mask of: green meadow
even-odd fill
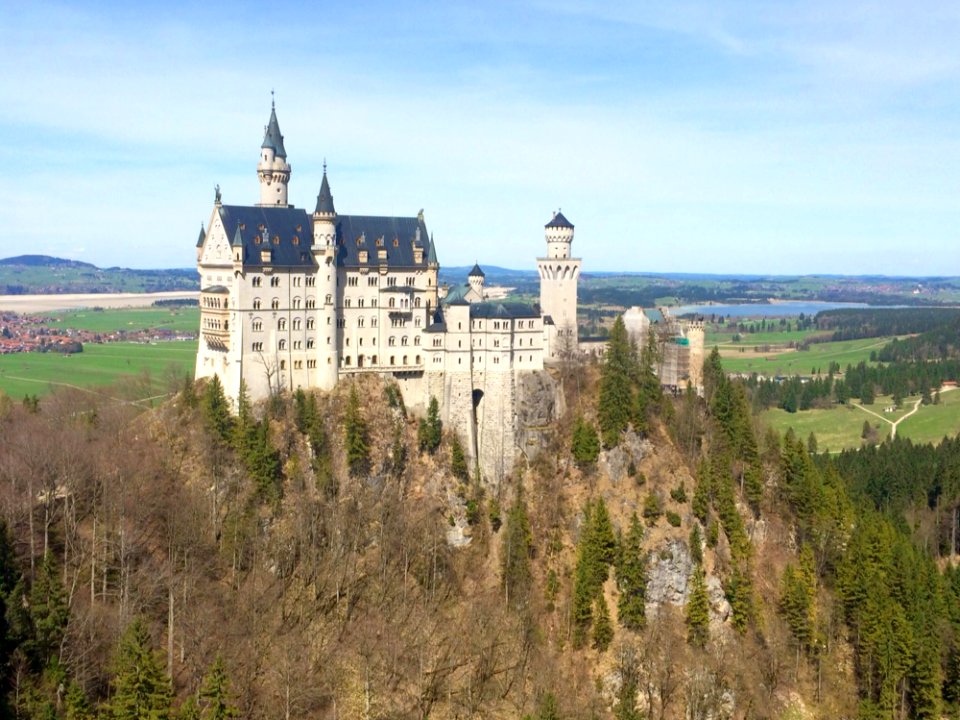
[[[130,332],[148,329],[165,329],[182,332],[197,332],[201,318],[199,308],[195,306],[178,307],[159,307],[112,309],[86,309],[66,311],[59,311],[42,315],[45,318],[53,318],[50,327],[70,328],[100,333],[107,333],[123,330]]]
[[[921,406],[918,412],[900,423],[897,429],[898,436],[909,438],[915,442],[922,443],[930,442],[937,443],[945,436],[956,436],[960,431],[960,390],[953,390],[941,393],[940,403],[936,405]]]
[[[842,371],[848,365],[855,365],[861,361],[869,361],[870,353],[881,348],[889,342],[891,338],[869,338],[854,340],[813,344],[806,350],[793,350],[777,353],[759,353],[754,351],[754,344],[744,345],[738,349],[732,349],[727,345],[723,350],[722,364],[725,371],[732,373],[756,373],[769,377],[777,375],[810,375],[812,368],[826,374],[830,362],[838,362]]]
[[[0,356],[0,390],[16,400],[26,395],[45,395],[58,387],[69,386],[88,389],[109,387],[123,380],[136,380],[144,382],[143,397],[168,391],[171,379],[193,373],[197,347],[197,341],[175,341],[149,344],[133,343],[85,344],[83,352],[75,354],[45,353],[22,353]]]

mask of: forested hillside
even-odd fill
[[[341,384],[333,394],[300,393],[229,413],[218,383],[183,386],[174,400],[151,412],[66,392],[23,405],[0,401],[0,581],[4,715],[19,718],[584,718],[938,718],[960,701],[960,573],[953,570],[960,489],[955,444],[917,449],[904,442],[831,460],[794,437],[756,432],[746,386],[726,379],[715,355],[705,365],[706,396],[664,397],[653,373],[656,345],[634,351],[618,321],[604,363],[559,368],[569,412],[552,430],[552,439],[498,487],[477,476],[434,412],[421,419],[407,413],[397,388],[371,376]]]

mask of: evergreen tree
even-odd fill
[[[507,603],[515,607],[522,607],[526,602],[532,580],[530,560],[533,551],[532,538],[526,506],[521,489],[518,488],[517,496],[507,515],[506,525],[501,552],[501,580]]]
[[[558,702],[556,696],[550,692],[544,692],[539,699],[537,710],[533,720],[561,720],[561,716]]]
[[[369,450],[367,436],[367,424],[360,411],[359,397],[355,386],[352,385],[347,405],[344,422],[345,441],[347,458],[350,474],[356,477],[363,476],[369,472],[370,464]]]
[[[58,656],[69,617],[69,608],[67,604],[66,593],[61,581],[59,570],[51,553],[47,552],[44,556],[30,591],[29,614],[33,632],[32,653],[40,665],[45,665],[51,658]]]
[[[218,375],[214,375],[208,383],[203,395],[202,409],[207,426],[216,437],[223,441],[228,441],[231,435],[232,421],[229,404],[224,394],[223,388]]]
[[[689,536],[689,545],[691,558],[695,565],[700,566],[703,564],[703,539],[699,523],[694,523]]]
[[[189,695],[183,702],[177,712],[176,716],[176,720],[201,720],[200,708],[195,695]]]
[[[593,647],[603,653],[609,646],[613,638],[613,628],[607,604],[602,592],[597,598],[595,602],[596,610],[593,626]]]
[[[442,438],[442,424],[439,415],[439,404],[436,397],[431,396],[428,408],[427,418],[421,420],[418,429],[418,442],[421,452],[427,452],[432,454],[440,445]]]
[[[618,315],[611,330],[601,369],[598,409],[598,418],[604,447],[613,448],[619,443],[620,434],[628,428],[633,408],[633,397],[632,380],[635,375],[634,368],[635,364],[633,352],[622,317]]]
[[[222,657],[218,655],[213,665],[204,680],[200,690],[200,695],[202,707],[201,714],[202,720],[226,720],[240,715],[239,710],[231,703],[231,693],[229,680]]]
[[[451,442],[451,471],[454,477],[465,483],[469,478],[469,469],[463,447],[457,435],[453,434]]]
[[[739,632],[743,634],[754,617],[755,609],[753,587],[748,564],[744,559],[735,564],[724,586],[724,591],[731,608],[731,618],[733,627]]]
[[[70,682],[64,700],[64,714],[65,720],[94,720],[94,714],[89,702],[82,688],[74,682]]]
[[[144,623],[138,619],[129,626],[121,638],[115,664],[115,674],[112,682],[113,694],[109,703],[109,717],[113,720],[169,720],[171,713],[172,690],[170,681],[163,668],[163,663],[153,649],[149,633]]]
[[[616,581],[619,592],[618,607],[618,621],[622,626],[635,631],[641,630],[645,624],[645,601],[647,581],[647,559],[642,547],[644,530],[635,512],[633,513],[628,531],[622,542],[616,567]]]
[[[390,471],[392,476],[396,479],[401,479],[406,468],[407,458],[407,450],[403,436],[403,422],[401,419],[394,427],[390,456]],[[457,476],[456,469],[453,474]]]
[[[687,639],[690,644],[701,648],[705,647],[709,638],[709,601],[707,595],[703,568],[698,566],[694,571],[691,582],[691,589],[687,603],[685,619],[688,631]]]
[[[593,424],[585,420],[582,415],[578,415],[573,426],[571,445],[571,449],[574,460],[581,469],[593,466],[599,456],[600,448],[600,441]]]
[[[636,432],[647,432],[650,416],[659,405],[662,398],[662,392],[660,380],[657,374],[657,366],[660,359],[655,330],[651,327],[648,332],[640,357],[637,369],[636,383],[637,387],[634,397],[634,406],[631,420]]]

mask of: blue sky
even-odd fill
[[[217,182],[227,203],[253,204],[258,196],[255,168],[273,88],[292,172],[290,202],[312,210],[325,159],[338,212],[411,216],[423,207],[443,265],[488,264],[524,268],[544,251],[543,226],[558,206],[576,226],[575,250],[585,269],[670,272],[960,274],[960,52],[960,6],[951,3],[767,2],[584,2],[573,0],[499,2],[141,3],[62,3],[0,1],[0,161],[0,233],[8,239],[0,256],[40,251],[110,266],[191,267],[197,231],[209,217]]]

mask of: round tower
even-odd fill
[[[324,162],[324,172],[313,218],[313,244],[312,251],[317,265],[316,298],[316,320],[317,332],[316,345],[317,373],[316,384],[324,390],[331,390],[337,383],[339,362],[336,309],[337,289],[336,244],[336,225],[337,217]]]
[[[481,300],[483,297],[483,289],[485,278],[485,274],[476,262],[468,275],[468,282],[470,287],[478,296]]]
[[[540,306],[544,324],[544,348],[546,361],[556,361],[578,353],[577,300],[577,288],[582,260],[571,257],[571,246],[574,234],[574,226],[558,211],[545,226],[545,237],[547,245],[547,256],[536,260],[540,277]]]
[[[258,176],[260,184],[260,199],[259,206],[288,207],[288,185],[292,168],[286,161],[286,154],[275,111],[275,106],[272,101],[270,118],[265,130],[264,140],[261,147],[260,159],[257,166]]]

